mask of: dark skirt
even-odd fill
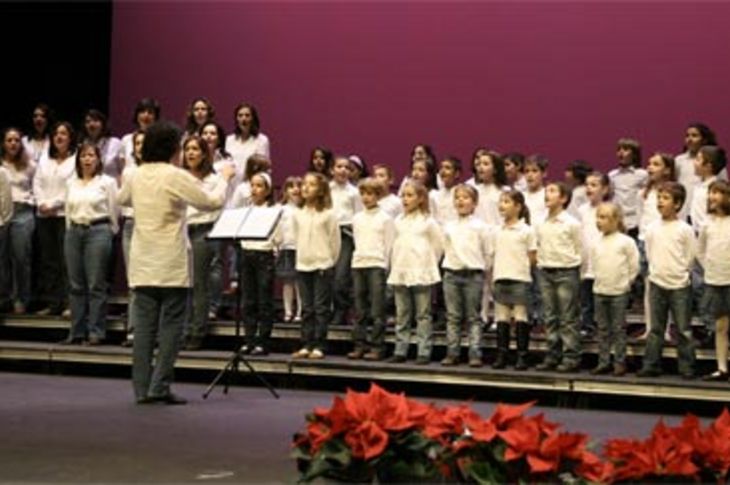
[[[279,251],[276,263],[276,276],[281,279],[288,279],[286,280],[296,279],[297,275],[296,268],[296,251],[292,249],[286,249]]]
[[[520,305],[527,306],[530,284],[524,281],[508,280],[499,280],[494,283],[494,301],[499,304],[511,306],[516,305]]]

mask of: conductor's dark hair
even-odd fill
[[[142,149],[142,163],[157,162],[169,162],[175,155],[180,150],[181,132],[180,128],[172,122],[163,120],[153,123],[146,131]]]

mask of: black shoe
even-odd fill
[[[528,360],[529,352],[530,326],[525,322],[517,322],[516,330],[517,350],[517,360],[515,364],[515,370],[523,371],[529,368]]]
[[[154,403],[161,403],[167,405],[185,405],[188,401],[184,398],[172,393],[162,396],[150,397]]]
[[[719,370],[717,370],[710,374],[703,376],[701,380],[708,382],[723,382],[728,381],[729,377],[728,372],[724,372]]]
[[[591,376],[592,375],[604,375],[608,374],[612,372],[612,369],[610,365],[599,365],[590,371]]]
[[[153,404],[156,402],[155,398],[147,397],[136,398],[136,404],[141,405],[146,405]]]
[[[97,346],[102,344],[102,340],[99,336],[95,335],[90,335],[87,344],[90,346]]]
[[[558,364],[553,361],[550,361],[546,360],[536,366],[535,369],[539,371],[551,371],[556,369]]]
[[[255,356],[264,356],[268,355],[268,352],[264,347],[260,346],[256,346],[251,350],[250,355]]]
[[[661,376],[661,371],[653,369],[642,368],[642,369],[637,372],[636,376],[641,378],[652,377],[657,377]]]
[[[690,371],[691,372],[684,372],[680,374],[681,378],[684,380],[693,380],[696,378],[696,374],[694,372]]]
[[[580,365],[576,363],[562,363],[555,368],[556,372],[565,373],[569,373],[580,372]]]
[[[200,350],[202,347],[202,339],[200,338],[190,338],[186,343],[184,347],[184,350],[193,351]]]
[[[57,343],[60,345],[81,345],[85,343],[85,341],[83,337],[67,337],[67,338]]]
[[[420,356],[416,358],[415,363],[417,365],[427,365],[430,363],[430,359],[426,357]]]
[[[388,358],[386,362],[389,363],[399,364],[400,363],[405,363],[407,359],[406,358],[405,356],[399,355],[394,355],[389,358]]]

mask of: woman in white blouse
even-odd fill
[[[112,136],[108,123],[106,115],[101,111],[94,109],[89,109],[84,116],[84,121],[80,131],[79,141],[93,144],[99,148],[103,168],[103,172],[116,180],[120,179],[122,171],[124,167],[124,161],[122,151],[122,144],[119,138]]]
[[[117,183],[114,179],[104,174],[99,146],[89,143],[83,143],[77,153],[75,164],[76,177],[71,179],[68,183],[65,205],[66,219],[65,256],[70,286],[70,298],[72,323],[66,343],[79,343],[87,341],[89,345],[99,345],[105,337],[106,323],[106,309],[108,294],[108,270],[112,247],[112,239],[118,228]]]
[[[59,315],[64,311],[67,295],[67,281],[64,262],[65,218],[65,201],[67,182],[75,176],[75,157],[76,149],[75,134],[70,122],[59,122],[51,129],[51,145],[47,153],[41,157],[33,181],[33,192],[36,200],[37,210],[36,223],[40,254],[39,295],[47,306],[38,313],[42,315]]]
[[[47,152],[50,146],[50,135],[51,127],[54,123],[53,112],[49,106],[43,103],[39,103],[35,107],[32,114],[32,132],[27,136],[23,136],[22,141],[26,150],[33,161],[37,163],[43,154]]]
[[[189,205],[187,209],[186,219],[189,239],[192,247],[193,267],[192,312],[189,316],[186,335],[185,350],[196,350],[200,349],[207,332],[211,290],[210,279],[214,258],[220,251],[219,242],[206,240],[208,234],[221,213],[221,209],[201,210]],[[210,193],[219,185],[221,178],[214,170],[211,155],[206,142],[200,136],[190,134],[183,144],[183,152],[182,167],[187,170],[197,179],[201,181],[203,190]]]
[[[235,108],[234,115],[235,133],[228,136],[226,140],[226,146],[236,164],[237,170],[237,177],[240,180],[246,172],[246,166],[251,155],[260,155],[270,160],[270,145],[268,137],[264,134],[260,132],[260,122],[257,110],[252,104],[242,103]]]
[[[0,150],[0,157],[2,161],[2,167],[6,170],[10,184],[13,208],[12,217],[8,225],[8,240],[9,277],[11,281],[13,303],[13,313],[18,314],[25,313],[31,299],[32,242],[35,228],[34,203],[32,188],[33,179],[36,169],[36,163],[30,158],[21,141],[21,132],[14,128],[8,128],[3,132]]]

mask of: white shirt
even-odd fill
[[[2,165],[6,172],[10,183],[13,202],[33,205],[35,203],[32,190],[34,176],[36,169],[36,163],[29,158],[26,168],[22,170],[17,170],[14,164],[4,160]]]
[[[588,202],[585,185],[580,185],[573,188],[571,196],[571,201],[567,209],[568,213],[577,219],[579,219],[579,208]]]
[[[268,239],[262,240],[243,240],[239,243],[242,249],[252,251],[276,251],[281,245],[282,237],[281,226],[279,222],[272,232]],[[261,207],[269,207],[267,203]]]
[[[254,137],[251,136],[244,141],[234,133],[226,136],[226,149],[230,154],[236,165],[237,169],[237,177],[242,180],[245,173],[248,160],[252,155],[260,155],[270,159],[270,143],[268,138],[265,134],[261,133]]]
[[[730,285],[730,217],[726,216],[716,216],[712,215],[708,220],[701,230],[698,239],[698,252],[697,256],[704,269],[704,279],[706,284],[722,286]]]
[[[387,283],[391,285],[416,286],[427,286],[441,281],[438,264],[443,254],[444,241],[442,232],[437,222],[427,214],[417,211],[412,213],[404,213],[395,220],[395,240],[393,245],[390,268],[390,272]]]
[[[333,209],[335,212],[340,226],[347,226],[352,225],[354,214],[362,210],[362,203],[358,189],[353,185],[348,182],[340,184],[332,180],[329,184],[332,198]]]
[[[536,227],[547,218],[548,212],[545,202],[545,188],[543,187],[533,193],[528,190],[522,191],[525,199],[525,203],[529,211],[530,219],[530,225]]]
[[[100,150],[104,173],[117,180],[121,175],[120,169],[123,165],[124,156],[123,152],[124,148],[120,139],[112,136],[101,138],[97,144],[99,150]]]
[[[214,223],[219,217],[221,213],[221,209],[199,209],[191,205],[187,205],[186,220],[188,225],[207,224]],[[202,188],[207,194],[213,194],[214,192],[221,182],[222,177],[215,172],[209,174],[201,180],[200,180]]]
[[[592,258],[592,249],[597,243],[602,236],[601,232],[597,229],[596,219],[597,207],[588,202],[582,205],[579,209],[579,220],[581,224],[582,249],[583,251],[582,256],[581,277],[584,279],[594,279],[595,273]]]
[[[231,157],[225,157],[220,154],[220,151],[217,150],[214,158],[213,167],[216,173],[220,174],[226,165],[231,165],[235,168],[235,163]],[[224,205],[225,208],[233,208],[232,199],[236,189],[242,180],[238,179],[235,174],[234,177],[229,181],[226,196],[226,201]]]
[[[125,134],[122,138],[121,141],[122,146],[120,150],[120,156],[124,157],[125,166],[134,161],[134,140],[133,142],[135,132]]]
[[[355,247],[352,258],[351,266],[353,269],[360,268],[388,268],[395,232],[394,220],[377,206],[372,209],[366,209],[356,214],[353,219],[353,235]]]
[[[640,194],[639,215],[639,221],[638,225],[639,233],[639,240],[644,240],[646,232],[649,226],[659,220],[661,220],[661,215],[658,209],[657,201],[658,199],[658,192],[654,186],[648,193],[645,198],[643,194],[643,190]]]
[[[454,193],[455,185],[450,188],[443,187],[431,191],[433,204],[430,208],[431,215],[439,224],[443,226],[448,222],[458,220],[458,215],[454,203]]]
[[[537,258],[538,268],[573,268],[581,266],[582,246],[582,233],[580,223],[565,210],[561,210],[556,216],[550,216],[542,223],[537,226],[537,239],[538,243]]]
[[[693,191],[696,185],[701,182],[701,178],[696,173],[694,163],[696,156],[693,157],[688,151],[675,157],[675,169],[677,176],[677,182],[683,185],[686,191],[686,201],[693,201]],[[727,171],[724,167],[716,177],[722,180],[728,180]]]
[[[526,224],[521,218],[517,223],[510,226],[503,224],[494,234],[494,251],[493,281],[508,280],[531,282],[531,266],[529,252],[537,250],[537,241],[534,228]]]
[[[528,188],[527,187],[527,183],[526,178],[522,175],[520,175],[516,181],[515,179],[515,181],[512,188],[521,192],[527,192]]]
[[[13,216],[13,208],[12,189],[8,173],[4,167],[0,166],[0,226],[4,226],[9,223]],[[4,268],[1,270],[5,271],[8,269]]]
[[[282,206],[282,215],[279,224],[281,232],[281,249],[296,249],[296,235],[294,231],[294,225],[293,218],[295,213],[298,208],[294,203],[288,203]]]
[[[38,165],[33,181],[33,192],[35,196],[37,206],[46,205],[47,207],[57,209],[55,216],[60,217],[64,216],[63,208],[65,204],[66,190],[67,184],[69,180],[76,177],[75,166],[75,153],[59,163],[55,160],[51,159],[46,155],[42,156]],[[45,217],[38,212],[38,217]]]
[[[639,254],[636,244],[632,238],[619,232],[608,235],[602,235],[590,252],[595,270],[593,289],[594,294],[613,296],[621,295],[629,292],[632,283],[639,272]]]
[[[251,187],[249,181],[243,181],[238,185],[237,185],[230,199],[230,207],[235,208],[248,207],[251,203]]]
[[[122,172],[121,181],[121,187],[128,186],[131,182],[131,180],[138,167],[135,160],[133,159],[130,161],[126,161],[125,166]],[[134,209],[129,205],[124,205],[120,202],[121,208],[121,213],[123,217],[130,218],[134,218]],[[122,196],[121,192],[119,192],[119,196]]]
[[[696,246],[694,233],[691,227],[685,222],[677,219],[671,221],[659,220],[648,228],[645,238],[645,245],[647,257],[649,264],[649,280],[661,287],[667,289],[679,289],[690,285],[690,274],[695,256]]]
[[[395,219],[399,215],[403,213],[403,208],[401,199],[395,194],[390,193],[378,201],[378,204],[382,210],[392,218]]]
[[[475,210],[475,215],[488,224],[496,227],[502,224],[503,220],[499,212],[499,202],[503,189],[494,184],[477,184],[473,186],[477,189],[478,195],[478,204]]]
[[[640,194],[648,179],[648,174],[645,169],[630,167],[623,168],[619,167],[609,172],[609,177],[612,183],[614,190],[614,202],[618,204],[622,210],[624,218],[624,223],[627,229],[633,229],[637,227],[638,223],[638,209]]]
[[[187,205],[190,204],[202,209],[217,209],[223,205],[227,183],[222,179],[213,193],[207,193],[202,189],[201,182],[186,171],[167,163],[145,163],[137,168],[129,184],[123,185],[119,199],[124,204],[131,203],[134,209],[135,223],[131,242],[129,272],[130,287],[150,286],[155,287],[190,287],[191,275],[191,268],[188,250],[189,244],[185,221]]]
[[[460,217],[455,221],[447,222],[444,227],[445,254],[442,266],[444,269],[457,270],[486,270],[491,267],[493,255],[493,227],[488,225],[476,216],[472,215],[465,217]]]
[[[21,140],[23,145],[31,160],[38,163],[43,155],[47,155],[50,147],[50,138],[51,137],[47,136],[41,140],[31,139],[27,136],[23,136]]]
[[[296,210],[293,217],[294,231],[296,238],[296,267],[297,271],[309,272],[330,269],[334,266],[339,256],[341,244],[341,237],[336,215],[333,209],[326,209],[318,211],[310,207],[303,207]]]
[[[690,205],[690,210],[689,214],[691,218],[692,227],[697,234],[706,223],[709,217],[707,204],[710,184],[718,178],[716,176],[712,176],[696,184],[693,190],[693,194]]]
[[[110,219],[111,229],[115,234],[118,230],[118,222],[119,208],[117,200],[117,181],[105,174],[100,174],[87,182],[77,177],[72,178],[68,183],[65,204],[66,223],[68,228],[71,223],[87,225],[95,221],[106,218]]]

